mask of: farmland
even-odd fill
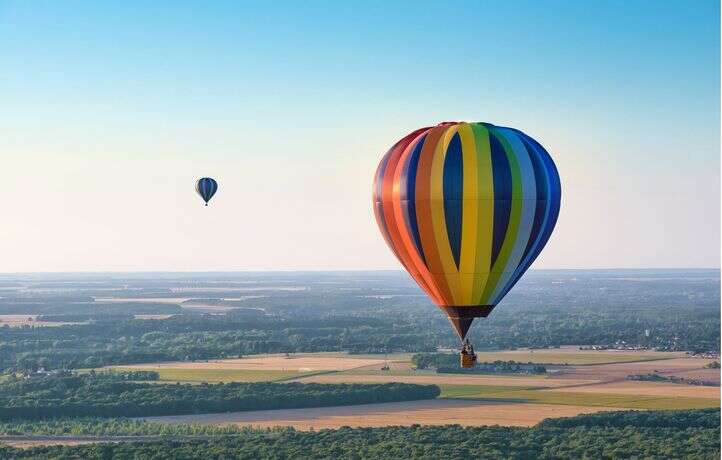
[[[152,372],[154,379],[125,379],[111,387],[128,387],[110,418],[106,409],[95,411],[105,418],[88,424],[121,423],[125,416],[151,417],[172,432],[190,421],[205,429],[284,426],[305,430],[345,426],[378,427],[389,425],[436,424],[532,426],[544,419],[615,410],[719,407],[719,386],[691,385],[680,379],[696,379],[707,385],[719,384],[719,369],[708,368],[719,349],[718,272],[643,273],[629,279],[606,273],[538,272],[526,277],[507,303],[489,318],[475,323],[470,334],[482,364],[475,373],[456,373],[458,342],[442,314],[405,278],[386,273],[244,274],[94,275],[90,278],[18,279],[0,298],[0,310],[12,324],[0,328],[0,363],[6,380],[29,378],[40,386],[42,377],[103,370]],[[331,400],[327,405],[245,406],[212,403],[213,397],[195,398],[204,391],[226,393],[236,386],[264,383],[277,384],[273,392],[288,384],[327,384],[340,390],[346,384],[373,384],[402,383],[437,386],[441,396],[426,400],[384,399],[382,394],[370,394],[364,400]],[[417,366],[420,354],[440,356],[453,365],[438,373],[439,364]],[[29,442],[50,443],[55,441],[29,438],[47,434],[33,418],[39,429],[21,429]],[[175,393],[177,406],[190,403],[191,410],[155,409]],[[129,411],[128,401],[142,392],[148,395],[142,410]],[[504,368],[492,369],[495,363],[521,363],[537,370]],[[630,375],[656,375],[660,381],[627,380]],[[52,401],[48,401],[47,414],[57,414]],[[676,383],[662,381],[667,375],[677,378]]]
[[[479,362],[502,360],[513,360],[519,362],[528,362],[541,364],[580,365],[617,363],[650,361],[670,359],[672,357],[683,357],[684,353],[663,352],[642,350],[644,351],[594,350],[581,350],[577,347],[566,346],[551,350],[527,349],[493,352],[477,352]]]
[[[682,353],[666,353],[642,351],[617,352],[581,350],[577,347],[567,347],[560,350],[525,350],[484,352],[482,360],[522,359],[532,356],[541,363],[550,364],[553,372],[547,375],[478,375],[438,374],[430,370],[415,370],[411,364],[409,354],[367,355],[358,356],[339,353],[323,353],[255,356],[241,359],[148,364],[140,366],[122,366],[126,369],[156,370],[166,380],[191,382],[203,380],[214,381],[256,381],[261,379],[321,383],[382,383],[395,382],[438,385],[442,391],[440,400],[339,407],[164,417],[153,417],[148,420],[166,423],[191,423],[266,427],[289,426],[302,430],[351,426],[375,426],[421,424],[438,424],[531,426],[546,418],[622,409],[690,409],[719,407],[719,387],[704,387],[680,384],[632,381],[625,380],[626,375],[656,370],[661,372],[692,371],[703,369],[711,360],[687,356]],[[391,368],[385,372],[380,369],[387,362]]]
[[[206,424],[223,426],[228,425],[262,427],[287,426],[298,430],[333,429],[345,426],[360,427],[403,426],[412,424],[431,425],[458,424],[468,426],[501,425],[510,426],[532,426],[546,418],[571,416],[590,412],[590,408],[585,406],[518,403],[508,403],[501,401],[479,401],[456,399],[439,399],[428,401],[419,401],[325,408],[279,410],[163,417],[150,417],[143,420],[157,422],[179,424]],[[600,408],[597,410],[614,410],[611,408]]]
[[[296,371],[270,370],[256,370],[234,369],[212,368],[203,369],[165,368],[156,368],[155,371],[159,373],[160,377],[159,381],[168,382],[201,383],[205,382],[209,383],[228,382],[259,382],[268,381],[270,382],[295,378],[302,374]]]

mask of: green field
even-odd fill
[[[648,396],[640,395],[625,395],[543,391],[539,388],[521,386],[517,387],[485,385],[438,385],[442,388],[441,398],[487,399],[500,400],[510,402],[519,402],[561,405],[590,406],[638,409],[694,409],[720,407],[719,399]]]
[[[514,350],[516,351],[476,352],[479,362],[491,362],[499,360],[506,361],[528,362],[540,364],[558,364],[581,365],[604,364],[651,361],[677,358],[681,356],[677,353],[648,352],[630,353],[620,353],[585,351],[579,351],[569,352],[549,350]]]

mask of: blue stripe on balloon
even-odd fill
[[[524,138],[523,134],[517,132],[530,158],[533,167],[536,184],[536,194],[537,192],[534,220],[531,233],[524,254],[524,261],[534,246],[542,228],[542,225],[547,213],[548,185],[547,175],[544,170],[544,166],[538,153]]]
[[[535,240],[532,248],[525,256],[522,262],[515,271],[512,282],[508,284],[497,298],[497,301],[503,298],[509,291],[519,280],[537,257],[548,241],[555,226],[557,220],[560,207],[561,190],[558,172],[551,157],[545,149],[531,137],[519,132],[521,137],[532,149],[540,161],[545,178],[546,188],[545,192],[546,194],[544,218],[541,225],[540,231]]]
[[[374,191],[376,200],[381,201],[382,199],[382,194],[383,180],[391,152],[393,150],[393,146],[383,157],[377,171],[376,179],[374,184],[376,189]]]
[[[416,187],[416,179],[419,161],[426,136],[424,134],[418,141],[404,166],[404,170],[401,176],[400,198],[404,212],[404,216],[406,220],[407,226],[411,234],[414,245],[419,255],[426,265],[426,261],[421,240],[418,225],[416,209],[416,197],[415,193]]]
[[[509,222],[511,209],[512,187],[512,179],[510,166],[503,147],[499,140],[490,131],[489,136],[490,143],[494,193],[494,211],[493,234],[491,260],[491,268],[495,264],[505,238]]]
[[[536,213],[536,193],[537,189],[532,162],[529,155],[516,131],[506,128],[495,128],[495,134],[507,142],[509,155],[514,156],[519,168],[519,177],[521,189],[520,202],[521,206],[519,222],[510,252],[497,287],[493,292],[491,300],[494,304],[498,302],[499,296],[509,284],[513,283],[516,271],[523,261],[526,248],[528,244],[533,227],[534,218]]]
[[[452,138],[449,143],[444,161],[443,172],[443,184],[444,210],[447,233],[453,258],[458,269],[460,260],[462,225],[463,172],[463,165],[462,146],[460,137],[457,132]]]

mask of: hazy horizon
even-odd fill
[[[720,268],[720,72],[719,3],[700,2],[690,9],[687,2],[508,2],[490,1],[427,4],[422,10],[412,3],[354,5],[313,2],[306,5],[218,2],[206,5],[159,2],[144,5],[7,1],[0,3],[0,98],[3,216],[0,232],[0,272],[279,271],[400,269],[377,229],[371,205],[371,186],[377,162],[391,145],[413,129],[447,120],[484,121],[519,128],[539,141],[554,157],[562,182],[562,205],[557,227],[534,267],[556,269],[680,268]],[[195,194],[194,181],[203,175],[217,178],[220,189],[207,208]]]
[[[295,270],[291,269],[263,270],[145,270],[119,271],[92,271],[88,270],[66,271],[50,271],[0,272],[0,276],[21,275],[75,275],[96,274],[100,275],[131,274],[187,274],[191,275],[196,274],[200,275],[211,274],[239,274],[312,273],[358,273],[391,272],[405,275],[409,274],[402,268],[389,268],[387,269],[315,269]],[[709,271],[720,272],[720,268],[716,267],[627,267],[623,268],[617,267],[604,267],[600,268],[531,268],[525,273],[546,272],[560,272],[579,271],[602,272],[608,271],[618,273],[641,272],[698,272]]]

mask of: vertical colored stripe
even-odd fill
[[[508,158],[500,141],[490,130],[489,133],[489,142],[491,154],[494,187],[493,191],[494,207],[493,238],[492,242],[491,263],[491,267],[495,264],[505,238],[509,222],[511,210],[512,186],[512,176]]]
[[[479,198],[480,176],[479,159],[477,155],[474,132],[472,126],[466,123],[458,125],[458,135],[461,141],[463,156],[463,189],[461,251],[461,257],[459,267],[461,290],[461,302],[465,305],[470,305],[474,303],[474,288],[478,279],[476,263],[479,243],[479,214],[481,210]]]
[[[400,179],[400,200],[405,204],[407,225],[412,239],[421,259],[425,262],[425,259],[418,228],[416,208],[416,176],[418,168],[419,157],[425,140],[425,134],[419,138],[405,163],[404,171]]]
[[[478,204],[475,263],[474,268],[475,279],[470,304],[481,304],[483,291],[487,283],[492,264],[492,247],[494,223],[494,190],[495,186],[492,166],[491,149],[488,130],[483,124],[474,124],[473,129],[477,162]]]
[[[462,214],[462,202],[464,182],[463,181],[463,167],[462,148],[460,136],[458,132],[452,136],[446,151],[443,167],[443,178],[442,182],[443,190],[443,197],[445,224],[453,259],[458,270],[461,254]]]
[[[453,258],[448,234],[446,230],[446,222],[444,210],[443,179],[443,173],[447,147],[452,138],[456,133],[456,128],[452,126],[446,129],[438,142],[432,159],[430,179],[430,193],[431,201],[430,205],[433,233],[441,267],[439,274],[446,282],[449,292],[452,306],[460,303],[460,281],[458,275],[458,269]]]
[[[529,156],[517,135],[512,131],[500,127],[498,131],[506,148],[513,153],[519,168],[520,178],[520,196],[514,200],[519,202],[521,206],[518,229],[515,238],[508,260],[491,298],[491,303],[495,304],[499,299],[499,295],[507,284],[512,281],[512,277],[521,261],[531,233],[536,207],[536,185],[533,168]]]
[[[422,148],[417,169],[416,182],[416,206],[418,226],[428,270],[434,279],[435,285],[444,301],[443,305],[453,305],[453,298],[449,286],[443,273],[443,268],[434,231],[434,224],[432,216],[432,164],[437,151],[437,145],[445,130],[444,126],[438,126],[429,130]],[[443,197],[436,196],[436,201]]]
[[[504,138],[497,134],[497,128],[491,128],[492,139],[497,139],[503,149],[505,156],[508,161],[511,178],[511,200],[497,199],[495,194],[495,204],[500,202],[505,203],[510,203],[510,209],[508,222],[501,247],[497,257],[493,264],[482,298],[482,302],[487,303],[493,302],[492,296],[498,285],[504,271],[508,269],[507,264],[513,250],[520,224],[522,209],[522,204],[521,199],[522,195],[521,178],[521,173],[518,162],[513,151]]]

